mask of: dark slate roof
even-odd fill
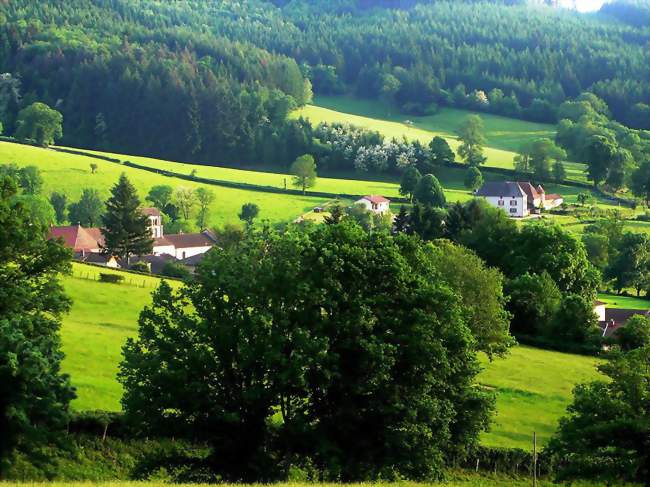
[[[484,183],[482,187],[476,192],[476,196],[491,197],[521,197],[525,194],[517,182],[507,181],[493,181]]]
[[[188,248],[212,246],[216,243],[209,232],[203,232],[201,233],[176,234],[166,235],[164,238],[177,248]]]

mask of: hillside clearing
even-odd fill
[[[547,443],[555,430],[559,419],[563,415],[572,398],[572,390],[577,383],[586,382],[598,379],[600,375],[596,368],[599,360],[595,358],[544,350],[523,346],[516,346],[505,359],[496,359],[491,363],[484,357],[485,368],[478,378],[480,384],[497,392],[497,413],[494,419],[491,431],[482,436],[481,442],[487,446],[530,448],[533,432],[537,432],[539,444],[543,445]]]
[[[375,100],[368,100],[347,96],[317,96],[312,104],[296,111],[292,116],[308,118],[314,125],[323,122],[347,123],[379,132],[390,138],[401,138],[416,139],[427,145],[434,136],[441,136],[446,139],[455,151],[459,144],[454,133],[465,117],[475,112],[442,107],[436,114],[422,117],[402,114]],[[529,122],[485,113],[476,113],[483,119],[487,144],[485,154],[488,158],[486,165],[491,167],[514,168],[513,159],[517,150],[524,144],[538,138],[554,138],[556,129],[553,125]],[[586,181],[584,163],[566,162],[565,167],[569,178],[580,181]],[[407,120],[413,124],[404,124]]]

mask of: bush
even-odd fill
[[[130,270],[137,272],[144,273],[150,273],[151,271],[150,264],[147,264],[149,263],[142,261],[138,261],[140,262],[136,262],[130,266]]]
[[[168,277],[177,278],[185,280],[191,278],[191,273],[188,268],[183,265],[179,263],[173,262],[166,263],[161,272],[162,275]]]
[[[99,278],[99,282],[112,283],[118,284],[120,283],[124,280],[124,276],[122,276],[118,274],[100,273]]]

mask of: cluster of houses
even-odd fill
[[[487,182],[479,189],[475,192],[475,196],[482,197],[491,205],[507,212],[509,216],[522,218],[535,214],[539,214],[543,210],[549,210],[558,207],[563,204],[564,200],[559,194],[547,194],[541,185],[535,186],[529,182],[505,181],[495,181],[493,182]]]
[[[624,327],[629,319],[636,315],[640,315],[650,317],[650,310],[649,310],[614,308],[608,308],[606,303],[599,301],[594,301],[594,313],[597,315],[600,328],[601,328],[603,337],[614,337],[617,331]]]
[[[140,210],[148,217],[151,234],[154,241],[152,254],[131,258],[131,264],[138,262],[145,262],[153,273],[160,274],[164,266],[169,262],[176,262],[184,265],[191,270],[198,264],[206,252],[216,245],[216,236],[208,231],[197,233],[182,233],[165,235],[160,211],[155,208],[144,208]],[[71,226],[57,226],[51,228],[49,238],[60,238],[68,248],[72,249],[76,260],[114,268],[121,268],[127,265],[114,256],[108,255],[102,252],[104,241],[101,229],[92,227],[88,228],[77,225]]]

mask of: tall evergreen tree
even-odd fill
[[[141,204],[135,188],[123,173],[118,182],[111,190],[111,196],[106,204],[106,211],[102,218],[103,224],[102,233],[105,239],[104,252],[121,257],[128,264],[132,255],[144,255],[152,252],[153,244],[147,216],[140,211]]]

